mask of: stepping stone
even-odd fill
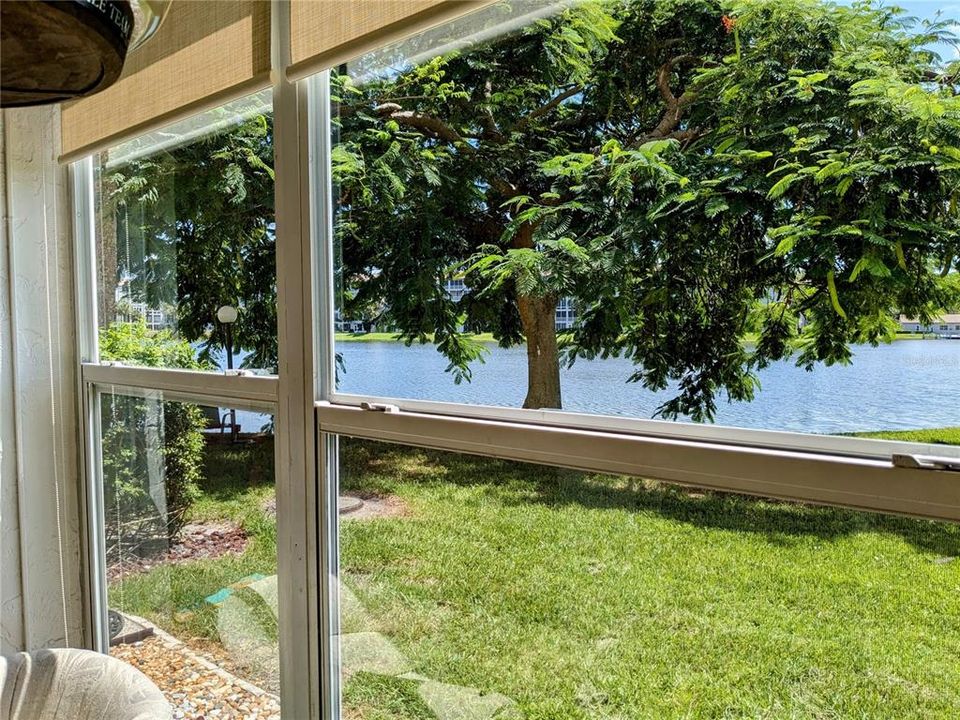
[[[340,650],[341,664],[345,675],[351,675],[358,672],[365,672],[388,676],[397,676],[412,671],[412,664],[385,636],[376,632],[360,632],[340,635]]]
[[[483,694],[477,689],[431,681],[422,682],[417,691],[438,720],[487,720],[519,717],[519,711],[516,705],[510,698],[498,693]]]

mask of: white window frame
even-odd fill
[[[75,210],[78,347],[86,504],[89,620],[99,650],[107,651],[106,592],[102,539],[103,514],[98,451],[99,393],[115,388],[130,392],[161,393],[166,398],[268,410],[274,414],[280,591],[281,702],[284,718],[339,718],[337,441],[340,435],[608,473],[637,475],[701,487],[860,509],[960,521],[960,473],[938,468],[927,456],[943,458],[942,466],[960,458],[960,448],[537,410],[502,408],[341,393],[335,388],[333,272],[333,204],[331,190],[329,80],[326,72],[295,83],[284,77],[289,61],[289,5],[275,1],[272,6],[273,95],[276,191],[279,376],[272,377],[135,367],[97,362],[96,279],[92,157],[71,165]]]
[[[70,165],[74,212],[78,379],[83,440],[81,445],[86,536],[84,552],[88,637],[92,638],[92,649],[108,653],[107,600],[103,538],[103,495],[99,449],[99,401],[103,392],[116,392],[272,413],[275,425],[275,480],[277,503],[277,562],[279,578],[279,635],[281,679],[281,711],[286,719],[321,717],[317,572],[316,448],[314,438],[313,400],[317,392],[312,335],[314,311],[306,152],[307,143],[306,87],[286,81],[284,71],[289,62],[289,3],[272,2],[273,113],[276,163],[275,196],[279,376],[257,376],[235,371],[214,372],[138,367],[98,360],[98,336],[93,157],[84,158]]]

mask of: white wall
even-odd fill
[[[55,161],[59,146],[59,108],[47,107],[1,111],[0,116],[0,163],[3,182],[0,198],[4,221],[0,224],[0,611],[0,650],[5,651],[65,645],[83,646],[84,617],[81,590],[79,486],[76,378],[70,208],[66,170]]]

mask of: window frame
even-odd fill
[[[720,490],[877,511],[960,521],[960,473],[900,466],[893,461],[896,454],[960,457],[960,448],[551,411],[483,406],[339,393],[335,385],[333,265],[333,214],[329,70],[295,82],[284,75],[289,62],[289,5],[272,2],[273,91],[278,305],[278,377],[137,367],[98,361],[93,164],[90,156],[70,164],[74,203],[77,351],[85,509],[88,622],[97,651],[108,651],[103,549],[103,503],[99,451],[99,394],[111,387],[164,393],[164,397],[263,409],[274,413],[278,515],[278,572],[282,573],[280,600],[281,695],[284,717],[340,717],[337,578],[339,554],[337,435],[341,435],[602,472],[640,475]],[[792,484],[759,477],[763,475],[793,479]]]
[[[69,172],[73,202],[78,405],[83,505],[85,625],[92,650],[109,653],[105,567],[103,494],[100,451],[99,395],[112,389],[128,394],[161,394],[163,398],[229,406],[272,413],[275,424],[275,481],[277,500],[277,568],[281,577],[278,621],[280,641],[281,703],[284,718],[320,717],[318,602],[316,596],[317,518],[313,399],[315,392],[311,335],[314,310],[311,288],[313,273],[308,219],[309,190],[306,172],[307,120],[305,87],[288,81],[282,69],[289,63],[289,4],[272,2],[272,64],[281,71],[275,72],[272,93],[275,151],[276,280],[278,295],[279,376],[257,376],[238,371],[207,372],[134,366],[99,360],[98,345],[96,238],[93,155],[71,162]]]

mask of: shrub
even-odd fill
[[[196,404],[159,401],[153,398],[110,393],[101,396],[102,458],[108,561],[112,564],[132,555],[141,559],[164,551],[182,530],[186,511],[198,495],[202,472],[205,418],[201,409]],[[200,368],[192,346],[165,330],[151,332],[142,321],[137,323],[115,322],[100,332],[101,359],[157,367]]]

